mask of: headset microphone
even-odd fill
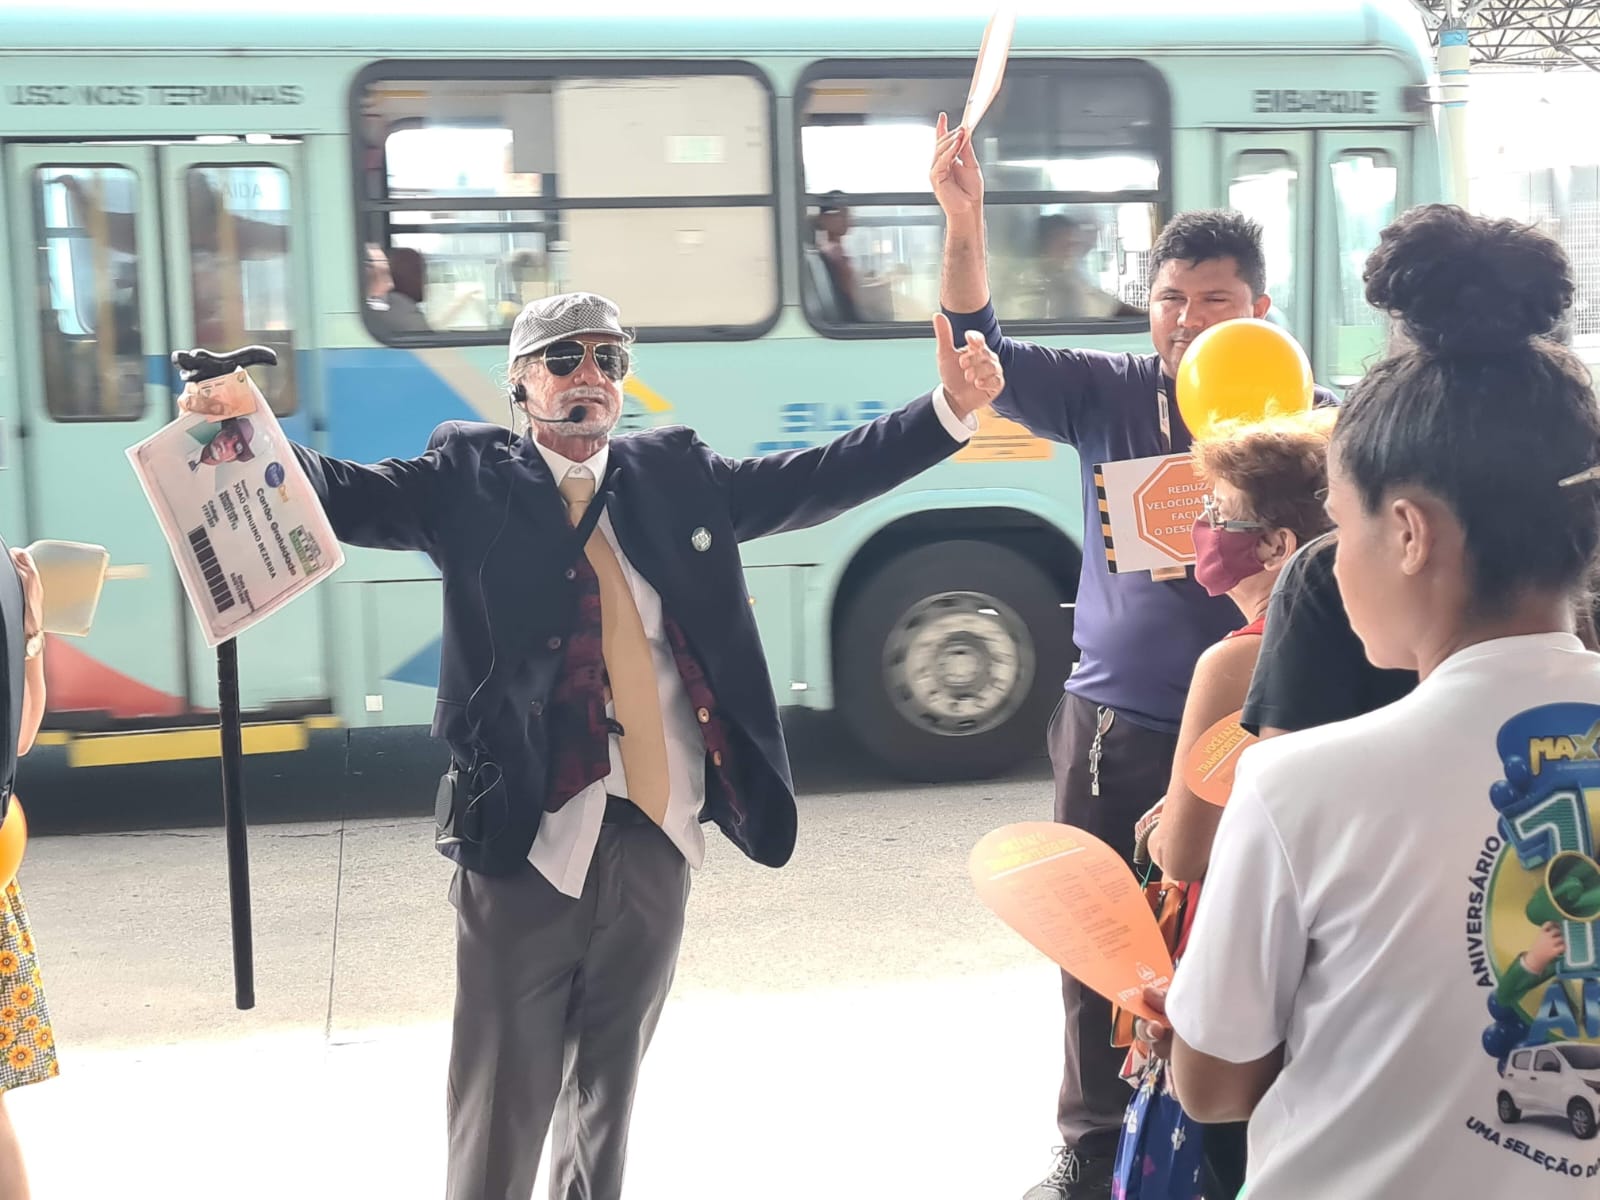
[[[525,405],[527,397],[525,387],[520,383],[508,388],[509,398],[514,408],[521,409],[530,420],[546,425],[581,424],[587,421],[589,416],[589,406],[580,404],[574,406],[567,416],[558,418],[549,418],[541,417],[526,410]]]
[[[581,405],[576,405],[567,416],[559,418],[547,418],[528,413],[531,419],[545,425],[578,424],[584,423],[588,418],[589,411],[587,406]]]

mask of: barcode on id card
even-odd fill
[[[235,602],[205,527],[197,527],[189,532],[188,539],[213,601],[215,611],[220,614],[234,607]]]

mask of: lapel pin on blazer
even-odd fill
[[[710,532],[703,526],[695,529],[691,536],[691,544],[696,551],[703,552],[707,551],[711,545],[712,539]]]

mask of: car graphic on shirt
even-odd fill
[[[1501,1121],[1512,1124],[1528,1116],[1556,1117],[1565,1120],[1574,1135],[1582,1140],[1595,1137],[1597,1131],[1596,1114],[1600,1107],[1600,1045],[1577,1042],[1557,1042],[1543,1046],[1525,1047],[1510,1054],[1500,1069],[1502,1087],[1496,1100]]]

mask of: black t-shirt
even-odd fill
[[[1351,628],[1333,574],[1334,548],[1332,534],[1310,543],[1285,566],[1271,597],[1261,651],[1244,706],[1241,724],[1254,734],[1264,726],[1289,731],[1297,731],[1361,715],[1400,699],[1417,685],[1415,672],[1378,669],[1371,665],[1357,636]]]

